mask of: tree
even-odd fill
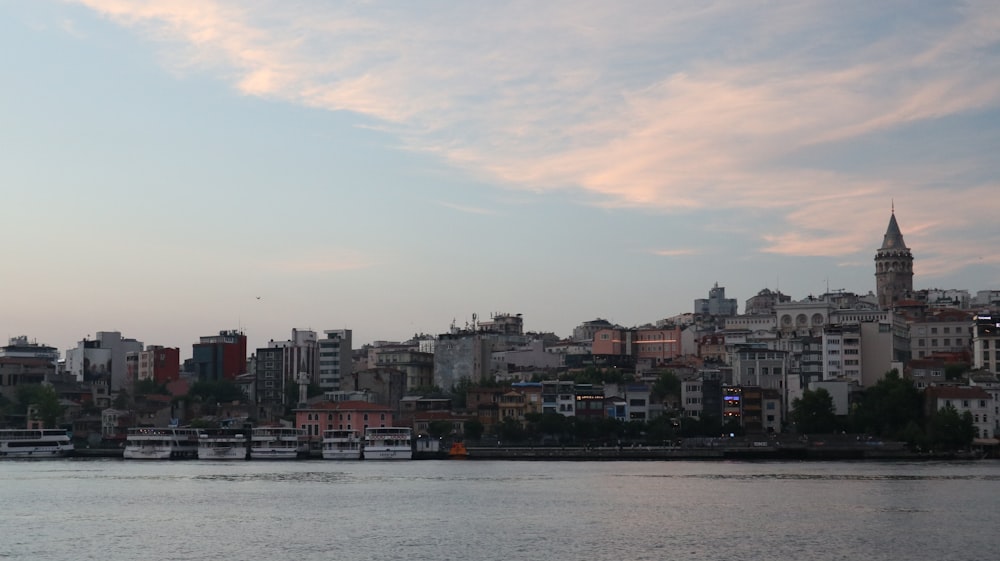
[[[793,402],[793,409],[790,416],[799,433],[825,433],[834,432],[838,425],[832,397],[826,389],[820,388],[814,391],[806,389],[801,398],[796,398]]]
[[[866,432],[889,438],[903,439],[906,427],[913,421],[920,425],[922,413],[922,397],[920,392],[911,381],[901,378],[895,369],[886,373],[882,380],[866,390],[860,404],[852,411],[851,422],[856,432]]]
[[[477,419],[472,419],[464,422],[464,433],[465,437],[471,440],[476,441],[480,440],[485,429],[483,423]]]
[[[198,382],[192,385],[188,392],[188,396],[192,402],[200,403],[206,406],[203,412],[208,413],[214,412],[216,404],[243,400],[245,396],[240,388],[234,382],[227,380],[219,380],[217,381],[206,381]]]
[[[428,425],[428,431],[429,435],[435,438],[439,438],[450,435],[453,431],[453,426],[451,422],[442,420],[433,420]]]
[[[939,451],[953,451],[968,448],[975,436],[975,429],[971,412],[967,411],[960,415],[950,403],[933,413],[928,421],[927,434],[928,445],[933,449]]]
[[[55,427],[64,413],[64,408],[59,402],[58,395],[52,387],[40,384],[31,384],[27,385],[18,385],[17,396],[19,404],[18,410],[27,413],[29,406],[34,406],[34,418],[42,421],[46,427]]]
[[[669,396],[673,396],[680,397],[681,393],[681,389],[682,381],[672,371],[668,370],[659,375],[652,386],[651,392],[651,396],[655,401],[662,402]]]
[[[146,395],[150,394],[169,395],[169,392],[166,388],[166,384],[158,384],[152,379],[144,379],[138,381],[135,386],[136,395]]]

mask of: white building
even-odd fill
[[[127,373],[126,355],[131,352],[137,353],[143,350],[143,343],[132,339],[122,338],[120,331],[97,332],[95,339],[82,339],[75,348],[66,351],[66,370],[75,376],[78,381],[94,381],[101,380],[107,383],[110,391],[115,392],[126,386]]]

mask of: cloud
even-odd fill
[[[667,257],[698,255],[704,252],[691,248],[676,248],[674,249],[655,249],[647,250],[648,253],[655,255]]]
[[[460,205],[452,203],[439,201],[437,204],[441,206],[465,213],[484,215],[497,215],[498,213],[494,210],[475,207]]]
[[[968,212],[977,217],[999,213],[1000,197],[983,197],[994,185],[954,184],[953,162],[938,158],[912,162],[912,169],[876,163],[863,172],[849,162],[801,161],[800,152],[856,144],[916,125],[1000,108],[1000,59],[996,31],[1000,26],[1000,4],[993,2],[931,2],[912,4],[904,13],[893,3],[804,2],[789,6],[738,2],[688,3],[636,2],[627,11],[605,2],[517,2],[457,5],[442,11],[403,6],[387,9],[375,3],[317,4],[284,2],[79,0],[81,4],[168,45],[163,56],[176,71],[219,70],[240,93],[369,116],[372,126],[394,133],[408,149],[434,154],[476,177],[525,191],[580,190],[584,204],[672,213],[727,209],[761,212],[743,228],[758,237],[761,251],[781,255],[845,256],[874,250],[871,225],[887,221],[887,201],[894,197],[909,226],[905,230],[931,257],[920,266],[936,272],[990,258],[976,237],[966,238],[967,250],[945,250],[946,243],[970,234],[942,217],[940,199],[949,199],[949,214]],[[970,145],[961,163],[967,170],[992,167],[996,147]],[[463,212],[486,213],[490,211],[440,203]],[[976,200],[956,201],[956,191]]]

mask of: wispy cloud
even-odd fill
[[[898,5],[815,1],[786,6],[738,2],[690,3],[637,2],[626,11],[606,2],[518,2],[458,5],[445,10],[382,6],[376,3],[304,4],[289,2],[77,0],[109,18],[169,44],[163,56],[175,70],[204,69],[219,71],[242,93],[372,117],[372,125],[395,133],[407,148],[432,153],[484,179],[523,190],[583,190],[587,204],[689,213],[707,209],[753,209],[766,212],[766,223],[751,222],[764,252],[787,255],[845,256],[872,249],[871,225],[884,223],[891,196],[906,206],[907,233],[930,255],[920,266],[930,273],[993,258],[975,237],[961,250],[944,246],[949,236],[964,233],[942,214],[941,199],[948,199],[948,215],[975,219],[1000,213],[1000,197],[985,195],[997,186],[950,183],[948,160],[913,162],[920,173],[877,165],[862,173],[847,163],[808,163],[795,159],[799,150],[855,143],[917,124],[1000,108],[999,4],[995,2],[924,2],[900,11]],[[996,147],[971,146],[962,165],[977,169],[993,165]],[[490,210],[440,203],[461,212],[492,214]]]
[[[645,250],[646,253],[666,257],[671,257],[697,255],[705,252],[690,248],[675,248],[673,249],[655,249]]]
[[[457,204],[443,201],[436,203],[440,206],[465,213],[483,215],[498,215],[499,213],[495,210]]]

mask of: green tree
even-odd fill
[[[152,379],[144,379],[138,381],[135,386],[135,391],[136,395],[147,395],[152,394],[165,395],[169,395],[169,392],[166,388],[166,384],[158,384]]]
[[[793,409],[790,416],[792,420],[796,425],[797,431],[801,433],[825,433],[834,432],[838,426],[834,405],[832,397],[826,389],[820,388],[814,391],[808,389],[804,391],[801,398],[796,398],[793,402]]]
[[[950,403],[933,413],[928,421],[927,434],[927,443],[933,450],[942,451],[953,451],[968,448],[975,436],[975,429],[972,416],[969,410],[960,415]]]
[[[198,382],[192,385],[187,394],[189,399],[194,402],[203,404],[206,412],[214,411],[217,404],[235,401],[242,401],[245,397],[241,389],[234,382],[227,380],[219,380],[217,381],[206,381]]]
[[[662,402],[669,396],[679,397],[681,394],[681,387],[682,383],[679,377],[672,371],[668,370],[661,373],[653,384],[651,390],[651,397],[658,402]]]
[[[505,418],[503,421],[497,424],[495,429],[497,437],[502,441],[508,443],[519,443],[524,441],[528,435],[519,421],[511,418]]]
[[[450,421],[438,420],[433,420],[428,425],[428,431],[429,435],[435,438],[439,438],[451,435],[453,431],[453,426]]]
[[[471,440],[476,441],[480,440],[485,430],[483,423],[477,419],[470,419],[464,423],[464,433],[465,437]]]
[[[39,384],[29,384],[25,385],[19,385],[17,389],[18,411],[26,414],[30,405],[35,407],[35,418],[42,421],[46,427],[56,427],[64,412],[64,408],[59,402],[58,396],[54,389],[50,386]]]
[[[902,440],[907,426],[912,422],[921,425],[922,409],[922,396],[911,381],[901,378],[895,369],[886,373],[882,380],[866,390],[859,405],[852,411],[851,420],[852,425],[857,432],[866,432],[893,439]]]
[[[538,437],[544,439],[547,437],[559,440],[570,433],[572,429],[568,417],[558,413],[549,411],[542,413],[529,413],[524,416],[529,423],[532,433]]]

